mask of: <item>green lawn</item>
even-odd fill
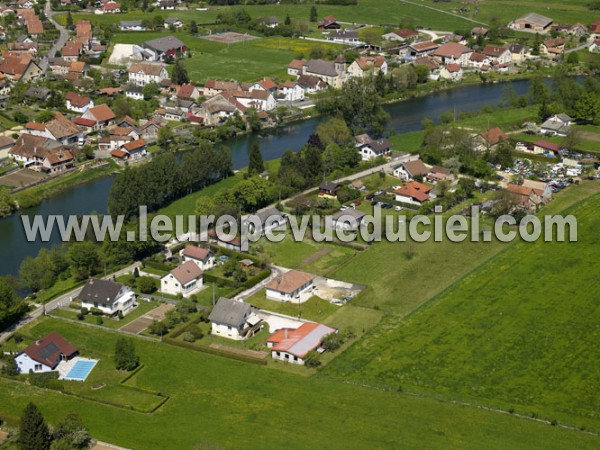
[[[333,305],[329,301],[313,296],[305,302],[300,304],[288,302],[282,302],[266,298],[266,293],[264,289],[256,294],[245,300],[245,302],[256,307],[278,313],[288,315],[295,317],[299,316],[303,319],[319,322],[323,321],[340,308],[340,306]]]
[[[265,257],[275,265],[307,271],[319,275],[326,275],[341,265],[345,263],[358,252],[355,250],[341,245],[324,243],[319,243],[308,239],[298,242],[294,241],[291,235],[291,231],[288,227],[288,233],[283,241],[279,242],[270,242],[266,239],[262,239],[257,243],[252,245],[251,250],[256,251],[260,257]]]
[[[328,366],[324,373],[357,382],[422,392],[509,409],[514,408],[519,412],[596,429],[600,426],[597,413],[600,403],[595,391],[600,379],[598,341],[600,334],[597,324],[600,319],[596,256],[600,250],[600,241],[596,232],[600,219],[596,212],[600,206],[600,194],[580,201],[565,212],[577,216],[579,241],[575,243],[516,242],[441,293],[412,315],[402,318],[395,314],[387,315],[376,329]],[[582,187],[568,190],[545,210],[543,214],[554,213],[592,192],[598,192],[599,182],[587,182]],[[430,261],[431,275],[439,278],[440,261]],[[397,277],[409,282],[399,271]],[[404,296],[397,292],[398,301]]]
[[[543,140],[559,144],[563,144],[566,138],[562,137],[549,137],[545,136],[533,135],[523,133],[519,133],[511,136],[515,139],[525,142],[532,143],[541,140]],[[577,146],[577,150],[586,152],[595,153],[600,153],[600,142],[587,140],[582,140]]]
[[[0,379],[0,414],[11,424],[16,424],[26,402],[34,401],[52,425],[69,410],[81,414],[94,437],[115,444],[132,448],[156,449],[173,448],[247,448],[247,440],[240,440],[239,436],[250,436],[257,448],[391,448],[402,442],[402,448],[422,448],[425,441],[428,448],[557,448],[596,448],[597,437],[488,411],[343,383],[320,376],[308,378],[158,343],[136,340],[136,347],[145,368],[126,384],[133,386],[159,391],[171,397],[155,414],[147,415],[62,395],[54,392]],[[80,349],[91,348],[109,358],[118,335],[50,319],[45,319],[31,330],[39,336],[51,330],[58,331]]]
[[[140,301],[139,306],[129,313],[121,320],[112,319],[102,316],[103,321],[102,326],[110,328],[120,328],[132,321],[144,315],[158,306],[158,302],[153,301],[149,302],[145,301]],[[77,315],[79,311],[74,309],[69,308],[61,309],[60,308],[52,311],[51,315],[62,317],[73,320],[77,320]],[[85,315],[83,320],[84,322],[97,325],[97,316],[90,314]]]

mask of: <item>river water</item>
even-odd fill
[[[63,191],[53,196],[38,206],[4,219],[0,219],[0,274],[17,274],[20,263],[26,256],[35,256],[43,246],[49,247],[59,242],[58,234],[53,235],[49,242],[28,242],[23,230],[21,214],[45,216],[98,213],[105,213],[107,209],[108,194],[115,175],[111,175],[85,183]],[[511,84],[517,95],[527,94],[529,87],[529,80],[521,80],[512,82],[486,85],[479,84],[449,90],[384,106],[391,117],[387,128],[398,134],[421,130],[423,118],[437,120],[441,114],[448,111],[469,112],[481,109],[488,105],[497,105]],[[258,139],[264,160],[278,159],[286,150],[297,150],[305,144],[309,136],[324,118],[317,117],[283,126],[267,136],[244,135],[223,143],[232,149],[234,169],[240,169],[248,164],[247,150],[250,144]]]

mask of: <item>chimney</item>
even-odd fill
[[[288,337],[288,330],[286,327],[284,330],[284,337],[287,341]]]

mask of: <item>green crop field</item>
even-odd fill
[[[600,195],[585,198],[581,195],[597,192],[599,182],[588,182],[558,198],[543,214],[554,213],[575,202],[565,213],[572,214],[578,219],[578,243],[514,242],[504,251],[458,281],[412,315],[402,318],[397,315],[387,315],[380,324],[324,370],[326,374],[363,383],[422,392],[501,407],[598,430],[600,423],[598,415],[600,404],[596,393],[600,379],[598,343],[599,338],[600,302],[597,292],[598,282],[597,256],[600,249],[600,240],[598,236]],[[388,293],[388,302],[402,302],[406,293],[405,283],[412,283],[401,271],[394,271],[397,278],[395,293]],[[430,284],[439,286],[439,270],[446,262],[429,257]]]
[[[27,401],[34,401],[52,424],[69,411],[80,413],[95,438],[131,448],[157,449],[174,448],[246,448],[249,437],[257,448],[394,448],[401,442],[403,448],[422,448],[425,442],[428,448],[546,448],[596,448],[598,439],[594,436],[478,409],[392,392],[351,385],[322,377],[305,377],[162,344],[136,339],[136,348],[145,367],[129,381],[128,385],[160,392],[171,397],[156,413],[148,415],[68,396],[0,378],[0,415],[14,425]],[[90,348],[97,353],[110,354],[118,335],[46,317],[29,331],[38,337],[55,329],[86,354]],[[85,382],[79,387],[84,390],[92,385]]]

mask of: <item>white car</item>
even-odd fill
[[[394,211],[400,211],[404,208],[400,206],[396,206],[394,209],[396,210]]]

